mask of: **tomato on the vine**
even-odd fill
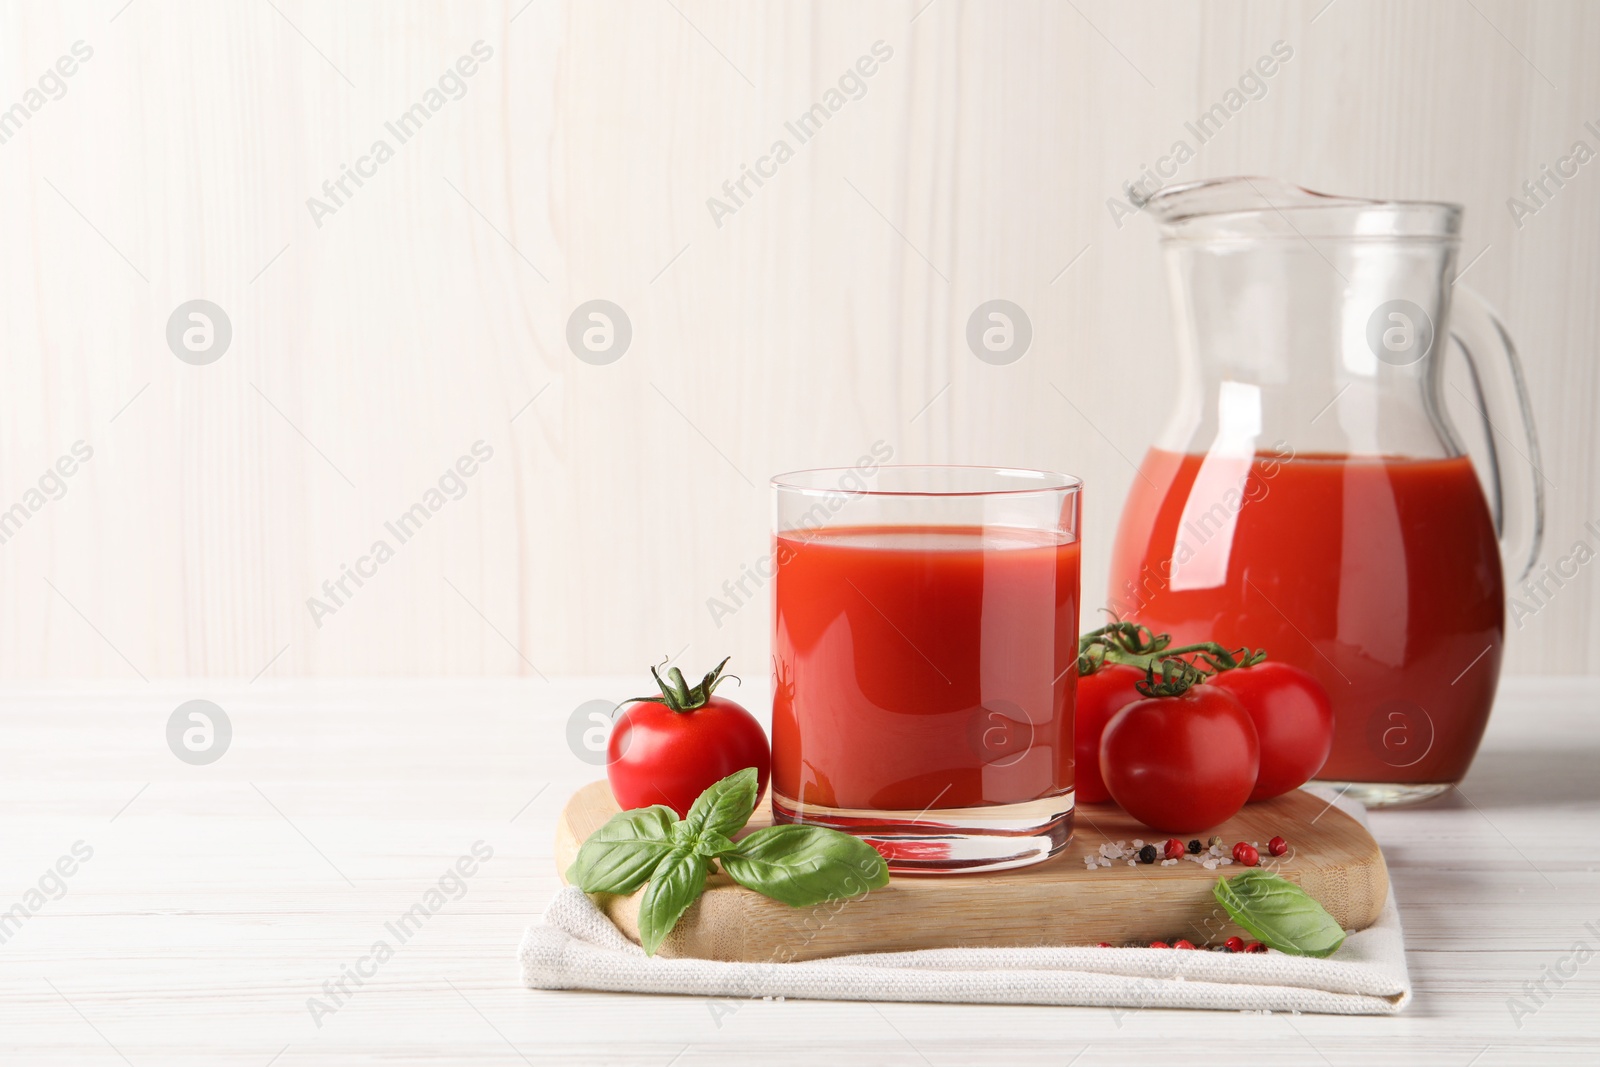
[[[1174,688],[1178,695],[1153,695],[1124,707],[1107,724],[1101,742],[1100,771],[1110,795],[1128,813],[1149,827],[1169,833],[1192,832],[1214,827],[1241,810],[1254,788],[1259,764],[1259,743],[1251,717],[1233,695],[1213,684],[1191,684]]]
[[[1260,766],[1250,801],[1267,799],[1295,789],[1316,775],[1329,755],[1333,744],[1334,717],[1329,695],[1313,675],[1287,663],[1270,661],[1219,673],[1206,684],[1232,692],[1252,719],[1260,742]]]
[[[1103,803],[1112,799],[1100,771],[1100,744],[1106,724],[1116,713],[1129,704],[1144,699],[1135,685],[1146,677],[1143,670],[1127,664],[1106,663],[1090,674],[1079,676],[1075,709],[1075,800],[1084,803]]]
[[[607,749],[607,773],[613,794],[622,810],[665,804],[684,819],[696,798],[711,785],[740,770],[755,767],[758,777],[758,796],[766,789],[770,771],[770,748],[761,724],[738,703],[713,694],[728,660],[724,660],[697,685],[689,686],[678,668],[670,669],[665,680],[651,668],[662,696],[631,699],[611,733]]]

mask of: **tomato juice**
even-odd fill
[[[909,812],[1012,804],[1071,794],[1079,597],[1079,545],[1061,534],[1009,526],[841,526],[779,533],[776,540],[773,748],[774,805]]]
[[[1504,640],[1503,582],[1495,530],[1474,470],[1466,457],[1431,459],[1330,454],[1179,454],[1154,448],[1146,456],[1125,508],[1112,560],[1110,604],[1125,616],[1172,635],[1176,645],[1206,640],[1255,648],[1313,673],[1327,690],[1335,712],[1334,749],[1317,777],[1334,781],[1388,783],[1455,783],[1465,774],[1483,733],[1494,695]]]

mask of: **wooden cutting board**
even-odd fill
[[[1004,947],[1189,940],[1201,946],[1241,934],[1211,896],[1215,880],[1246,869],[1237,864],[1210,871],[1193,862],[1128,866],[1124,860],[1089,871],[1083,860],[1106,842],[1165,839],[1112,806],[1079,806],[1073,842],[1054,859],[1029,867],[982,874],[892,877],[889,886],[853,900],[829,902],[810,908],[792,908],[734,884],[725,874],[717,873],[660,948],[660,956],[753,962],[799,961],[849,953],[901,951],[940,947]],[[1363,929],[1375,922],[1388,891],[1388,872],[1378,845],[1357,822],[1313,795],[1298,791],[1247,808],[1211,833],[1222,836],[1230,849],[1235,841],[1259,842],[1263,863],[1299,884],[1349,930]],[[619,810],[605,781],[582,787],[567,803],[557,827],[555,859],[563,880],[581,842]],[[625,897],[598,893],[596,903],[626,935],[638,942],[638,893]],[[1265,845],[1275,834],[1285,836],[1292,850],[1273,860]],[[770,808],[762,802],[745,831],[771,824]]]

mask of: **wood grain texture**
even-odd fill
[[[767,659],[766,590],[748,584],[735,615],[715,619],[706,604],[767,552],[768,474],[852,460],[882,439],[899,459],[1048,466],[1086,476],[1085,608],[1097,608],[1119,503],[1163,414],[1147,385],[1173,369],[1155,241],[1144,219],[1112,220],[1105,205],[1279,39],[1295,57],[1177,176],[1268,173],[1330,191],[1465,203],[1467,279],[1503,311],[1522,346],[1546,449],[1552,565],[1599,519],[1600,164],[1587,164],[1519,228],[1506,203],[1600,121],[1600,10],[1579,0],[1259,3],[682,2],[209,3],[204,0],[98,0],[92,4],[0,6],[0,104],[11,105],[79,39],[95,53],[0,149],[0,508],[11,506],[80,438],[95,455],[0,551],[0,675],[60,677],[447,675],[630,672],[669,653],[707,664],[731,653],[748,674]],[[1510,670],[1600,672],[1600,584],[1582,565],[1511,638]],[[319,626],[306,606],[480,438],[496,451],[467,487]],[[306,206],[480,39],[495,50],[466,86],[319,226]],[[827,124],[719,226],[707,204],[881,39],[894,53]],[[979,363],[963,340],[970,311],[995,296],[1020,303],[1034,323],[1033,349],[1010,367]],[[210,367],[179,363],[164,341],[173,308],[197,296],[220,303],[234,325],[231,349]],[[581,363],[565,344],[568,315],[594,297],[619,303],[635,328],[631,349],[609,367]]]
[[[1245,870],[1237,864],[1209,871],[1195,863],[1086,869],[1082,860],[1106,842],[1165,839],[1111,806],[1080,806],[1073,841],[1054,859],[1030,867],[992,873],[941,877],[893,877],[888,886],[856,899],[794,909],[736,885],[724,872],[712,875],[701,898],[685,913],[658,951],[664,956],[751,962],[817,959],[848,953],[907,951],[927,948],[1139,943],[1186,938],[1198,944],[1216,944],[1241,931],[1211,896],[1216,880]],[[1378,845],[1358,823],[1317,797],[1298,792],[1253,806],[1204,835],[1257,842],[1272,868],[1300,885],[1347,930],[1362,930],[1376,921],[1389,887],[1387,871]],[[605,781],[578,789],[565,806],[556,830],[555,862],[563,878],[581,843],[619,810]],[[596,894],[596,902],[627,936],[638,942],[641,892],[626,896]],[[1295,843],[1295,851],[1275,864],[1266,856],[1265,843],[1279,833]],[[764,798],[745,831],[771,825],[771,810]]]
[[[1592,937],[1584,924],[1600,922],[1599,701],[1585,680],[1523,680],[1508,688],[1462,794],[1419,809],[1373,812],[1372,827],[1389,863],[1405,934],[1416,1002],[1398,1019],[1069,1008],[749,1001],[528,991],[519,985],[515,947],[560,885],[551,844],[562,801],[597,773],[567,749],[568,716],[585,699],[633,693],[637,678],[420,682],[407,680],[281,683],[266,677],[255,683],[0,686],[0,828],[0,904],[9,909],[80,838],[95,855],[0,947],[0,1001],[7,1007],[0,1059],[30,1066],[152,1065],[210,1066],[623,1064],[634,1067],[841,1063],[920,1067],[993,1062],[1043,1067],[1151,1064],[1167,1049],[1196,1067],[1283,1065],[1405,1062],[1410,1067],[1588,1066],[1600,1041],[1594,959],[1519,1019],[1507,1004]],[[306,1004],[370,953],[374,942],[480,839],[495,854],[319,1027]],[[234,722],[233,747],[210,767],[183,765],[166,749],[164,726],[177,703],[201,695],[224,706]]]

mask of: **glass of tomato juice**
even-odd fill
[[[962,466],[884,466],[800,471],[775,477],[774,680],[772,803],[775,822],[825,825],[869,840],[898,873],[955,873],[1021,866],[1049,858],[1070,841],[1073,813],[1073,726],[1080,592],[1080,480],[1048,471]]]

